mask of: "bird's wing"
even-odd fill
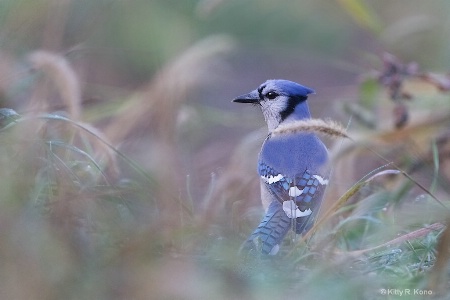
[[[312,226],[321,204],[323,193],[329,181],[319,174],[315,174],[311,171],[307,169],[290,178],[279,172],[261,162],[259,164],[259,173],[266,189],[268,194],[272,196],[272,201],[277,200],[281,205],[281,209],[289,219],[295,220],[295,233],[302,234]]]
[[[318,212],[322,198],[323,192],[328,181],[319,175],[312,174],[308,169],[291,179],[283,175],[276,172],[271,168],[260,163],[259,170],[263,184],[263,194],[266,194],[269,199],[270,204],[264,217],[257,228],[242,246],[243,249],[250,250],[259,250],[260,253],[275,255],[278,251],[279,245],[291,227],[298,234],[306,232],[314,224],[314,219]]]

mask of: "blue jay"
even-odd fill
[[[248,103],[260,106],[268,127],[268,135],[264,142],[260,151],[257,170],[259,174],[261,183],[261,195],[263,206],[266,210],[266,214],[257,228],[246,241],[241,248],[250,251],[260,251],[264,254],[275,255],[279,249],[279,245],[291,227],[298,234],[306,233],[312,226],[321,204],[323,193],[328,183],[326,172],[326,166],[328,158],[327,148],[315,134],[302,132],[272,136],[272,132],[280,125],[311,118],[308,106],[306,101],[309,94],[313,94],[314,90],[291,81],[285,80],[268,80],[252,92],[239,96],[231,101],[239,103]]]

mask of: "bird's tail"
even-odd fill
[[[269,206],[266,214],[257,228],[243,244],[240,249],[240,254],[244,251],[249,252],[255,251],[267,255],[275,255],[279,249],[279,244],[292,226],[292,221],[283,210],[282,205],[279,201],[273,200]]]

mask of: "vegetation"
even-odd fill
[[[450,92],[447,2],[398,1],[392,2],[351,0],[290,2],[214,0],[158,1],[118,1],[0,0],[0,179],[0,294],[2,299],[434,299],[447,299],[450,295],[449,271],[450,247],[450,188]],[[233,106],[229,100],[268,78],[281,77],[304,83],[318,91],[309,101],[315,120],[278,131],[280,135],[303,129],[319,133],[330,147],[332,175],[319,221],[305,237],[289,235],[276,258],[240,256],[237,249],[260,220],[259,185],[255,170],[257,153],[266,132],[259,111]]]

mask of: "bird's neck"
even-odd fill
[[[278,120],[278,122],[267,122],[268,128],[270,133],[277,128],[280,124],[286,125],[292,122],[300,120],[309,119],[311,118],[311,115],[308,106],[306,102],[302,102],[295,107],[294,111],[290,114],[283,120]]]
[[[306,119],[310,119],[312,117],[311,116],[308,105],[307,105],[306,101],[299,103],[295,108],[293,113],[288,116],[285,121],[290,121],[288,122]]]

